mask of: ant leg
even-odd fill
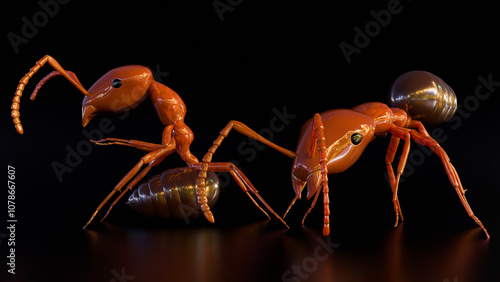
[[[284,219],[290,210],[293,205],[295,204],[296,200],[300,198],[302,192],[307,182],[302,180],[297,177],[292,173],[292,182],[295,194],[295,196],[292,200],[287,209],[283,217]]]
[[[224,128],[220,133],[220,134],[206,154],[204,156],[202,160],[204,165],[201,168],[199,172],[199,178],[197,184],[197,190],[198,202],[205,216],[209,222],[214,222],[214,218],[212,213],[209,208],[205,194],[205,181],[208,165],[212,160],[213,155],[218,148],[222,142],[228,135],[231,130],[234,129],[240,133],[256,140],[292,158],[295,158],[295,153],[294,153],[275,144],[266,139],[242,123],[237,121],[230,121]]]
[[[315,205],[320,194],[320,190],[318,188],[315,193],[315,196],[310,207],[306,212],[302,220],[302,225],[304,225],[306,217],[307,217],[310,212],[311,212]],[[297,197],[293,198],[296,199],[297,199]]]
[[[190,165],[190,167],[200,171],[200,172],[204,169],[216,172],[229,172],[233,178],[237,183],[240,187],[247,195],[256,206],[270,219],[269,215],[265,211],[253,198],[250,194],[251,192],[268,210],[288,228],[290,227],[286,223],[271,207],[260,195],[257,190],[243,172],[231,163],[216,163],[199,163]],[[200,186],[205,187],[204,185],[200,185],[200,177],[198,180],[198,189],[201,189]]]
[[[399,217],[401,217],[401,221],[403,221],[403,217],[400,206],[399,200],[397,195],[399,184],[400,178],[404,170],[410,150],[411,138],[410,134],[405,130],[398,127],[394,126],[389,129],[389,131],[392,135],[390,144],[387,153],[386,157],[386,161],[387,169],[392,191],[393,191],[393,201],[396,217],[394,227],[398,226]],[[403,139],[405,142],[401,156],[398,165],[397,170],[397,174],[395,177],[394,171],[392,165],[399,143],[400,139]]]
[[[318,150],[319,156],[319,160],[321,167],[321,171],[316,171],[310,174],[307,179],[308,193],[307,197],[310,198],[313,194],[315,196],[311,205],[304,216],[302,222],[303,226],[307,216],[312,210],[316,203],[320,193],[319,187],[322,186],[323,190],[324,219],[323,228],[323,236],[328,236],[330,233],[330,214],[329,203],[330,205],[329,197],[328,174],[325,139],[324,130],[324,126],[320,115],[316,113],[313,119],[313,127],[311,139],[311,146],[309,152],[309,157],[313,156],[315,151]],[[296,196],[290,205],[288,209],[292,206],[299,194],[296,192]]]
[[[399,144],[400,138],[397,137],[393,135],[391,138],[391,142],[390,142],[386,156],[386,164],[387,168],[388,176],[390,183],[391,190],[394,196],[395,187],[400,183],[395,181],[396,180],[394,172],[392,165]],[[394,203],[394,207],[396,214],[396,223],[400,214],[403,221],[403,218],[400,207],[398,198],[396,196],[396,202]],[[397,226],[396,224],[394,225]]]
[[[418,126],[420,133],[413,129],[410,130],[410,134],[416,142],[422,145],[429,147],[432,151],[438,155],[442,162],[448,176],[450,182],[455,189],[460,200],[465,209],[470,217],[475,221],[477,225],[481,227],[489,240],[490,236],[480,220],[475,216],[465,197],[465,190],[464,190],[458,175],[454,167],[451,163],[448,156],[444,150],[433,138],[429,136],[422,124]],[[414,122],[415,125],[419,123]],[[423,130],[421,131],[421,127]]]
[[[89,140],[94,144],[103,146],[108,145],[119,145],[133,147],[144,151],[148,151],[150,152],[161,148],[165,145],[151,143],[135,140],[129,140],[114,138],[106,138],[97,141],[93,140]]]
[[[295,158],[295,153],[294,153],[275,144],[261,136],[257,133],[244,124],[240,122],[232,120],[228,123],[220,133],[219,137],[213,142],[213,146],[211,147],[203,158],[203,162],[210,162],[213,155],[224,139],[228,136],[229,132],[233,129],[244,135],[256,140],[284,154],[292,158]]]
[[[156,150],[160,149],[165,147],[165,144],[170,144],[172,141],[171,137],[174,126],[172,125],[167,125],[163,131],[162,144],[158,144],[146,142],[135,140],[130,140],[114,138],[107,138],[95,141],[96,140],[89,140],[97,145],[119,145],[137,148],[137,149],[150,152]]]
[[[314,194],[314,198],[310,207],[305,214],[302,221],[303,226],[306,218],[314,207],[319,197],[320,192],[319,187],[322,186],[323,196],[324,214],[323,235],[327,237],[330,233],[330,214],[329,203],[330,205],[329,197],[328,174],[324,128],[320,114],[315,114],[313,121],[313,127],[311,139],[311,144],[309,152],[309,157],[313,156],[316,150],[318,150],[319,156],[319,160],[321,167],[321,171],[312,172],[307,179],[307,196],[308,200]],[[300,196],[301,190],[296,192],[295,197],[290,204],[285,214],[289,211],[291,207]],[[292,181],[296,181],[299,185],[298,186],[304,188],[305,182],[292,175]]]
[[[146,168],[142,170],[140,174],[135,177],[129,184],[126,189],[123,190],[120,194],[110,206],[105,215],[100,221],[103,222],[104,220],[109,214],[118,201],[129,191],[148,173],[152,166],[150,163]]]
[[[287,209],[283,217],[283,219],[285,218],[291,208],[295,203],[298,198],[298,196],[295,196],[292,200]]]
[[[101,222],[108,216],[110,212],[119,200],[129,191],[141,180],[143,179],[146,174],[147,176],[147,174],[151,168],[162,162],[167,156],[174,152],[173,150],[169,150],[171,151],[167,151],[162,155],[153,161],[149,163],[147,167],[128,184],[126,189],[121,192],[120,194],[111,205],[108,210],[104,217],[101,220]]]
[[[122,187],[134,177],[139,171],[141,167],[145,164],[150,164],[150,166],[154,166],[160,162],[168,155],[172,153],[175,149],[175,142],[163,148],[149,153],[143,157],[141,159],[120,181],[114,188],[107,197],[103,200],[84,227],[84,229],[90,224],[97,214],[102,208],[111,198],[116,192],[121,192]],[[149,168],[145,168],[145,173],[144,171],[139,174],[139,176],[134,179],[134,184],[144,177],[149,170]],[[127,188],[124,192],[130,189]]]

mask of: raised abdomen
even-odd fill
[[[420,121],[427,124],[437,124],[449,120],[454,114],[457,108],[457,99],[453,90],[441,79],[437,76],[431,73],[423,71],[410,71],[398,77],[392,85],[389,97],[389,104],[393,107],[397,107],[406,111],[412,119]]]
[[[199,217],[201,213],[199,205],[197,202],[196,191],[196,184],[198,177],[198,171],[187,167],[166,170],[161,174],[153,177],[148,181],[142,184],[130,195],[128,204],[135,210],[144,215],[150,217],[156,217],[182,219],[188,219]],[[216,174],[208,171],[206,181],[206,195],[208,200],[208,204],[211,208],[217,200],[220,192],[220,183]]]

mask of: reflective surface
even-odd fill
[[[316,230],[305,227],[286,232],[274,229],[268,221],[262,221],[225,229],[209,227],[168,227],[161,228],[150,226],[135,227],[105,224],[98,230],[63,230],[59,240],[48,240],[46,244],[33,249],[27,254],[25,250],[20,253],[19,269],[14,281],[60,281],[129,281],[351,281],[383,281],[394,282],[417,281],[496,281],[487,279],[488,260],[492,259],[494,245],[480,239],[482,234],[479,228],[433,236],[425,236],[425,230],[402,226],[374,229],[371,235],[353,232],[363,230],[359,225],[348,231],[339,229],[334,236],[324,237]],[[52,267],[40,267],[39,262],[49,257]],[[78,252],[78,259],[66,259],[73,256]],[[30,247],[36,242],[28,242]]]
[[[5,30],[14,42],[5,41],[5,60],[2,131],[2,159],[5,165],[16,165],[16,276],[7,273],[6,190],[1,202],[3,221],[0,225],[0,281],[46,282],[73,281],[131,282],[154,281],[283,281],[282,276],[290,281],[390,282],[498,282],[500,277],[500,193],[497,174],[500,146],[486,142],[496,124],[500,102],[499,39],[500,18],[493,1],[477,0],[464,5],[424,0],[416,1],[336,1],[333,9],[303,2],[267,1],[265,6],[253,1],[165,1],[161,4],[143,1],[134,6],[101,1],[98,6],[85,1],[12,1],[5,16]],[[107,225],[96,220],[89,230],[81,230],[92,211],[144,154],[134,148],[93,146],[88,140],[112,137],[160,142],[162,126],[150,100],[125,114],[102,114],[84,128],[80,127],[82,94],[62,76],[48,82],[34,103],[27,99],[36,82],[53,69],[49,65],[40,70],[26,88],[21,107],[26,136],[18,136],[8,115],[17,82],[46,51],[77,75],[86,89],[111,68],[128,64],[149,65],[155,76],[180,94],[188,107],[187,123],[197,137],[192,146],[194,155],[202,157],[229,119],[238,119],[285,148],[295,150],[301,126],[317,112],[350,107],[369,101],[385,102],[392,80],[409,69],[425,69],[440,75],[456,92],[462,111],[457,110],[456,118],[428,131],[445,147],[466,188],[471,206],[487,227],[492,239],[484,246],[484,236],[466,214],[439,160],[430,150],[413,144],[399,194],[406,222],[394,229],[394,214],[384,161],[390,137],[375,139],[352,168],[330,177],[332,245],[333,253],[326,252],[317,239],[321,232],[322,209],[317,204],[302,230],[301,220],[311,201],[298,201],[286,219],[292,229],[288,232],[276,218],[266,223],[264,217],[226,172],[219,176],[227,185],[213,209],[216,220],[212,226],[202,217],[186,223],[144,218],[124,204],[124,198],[110,214]],[[215,155],[214,161],[235,161],[273,208],[282,216],[294,194],[290,181],[292,159],[232,132]],[[173,153],[146,176],[156,175],[166,169],[187,165]],[[63,168],[55,172],[51,164],[60,164]]]
[[[391,106],[400,108],[406,111],[412,118],[427,124],[437,124],[449,120],[454,114],[457,108],[457,99],[455,94],[451,88],[443,80],[431,73],[423,71],[411,71],[400,76],[396,79],[391,88],[389,102]]]

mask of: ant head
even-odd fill
[[[88,91],[88,95],[83,99],[82,106],[82,125],[85,127],[92,118],[99,112],[120,112],[129,110],[136,107],[139,104],[147,97],[147,91],[153,80],[153,76],[151,71],[147,67],[135,65],[131,65],[113,69],[107,73],[94,83]]]
[[[353,165],[361,155],[366,147],[373,139],[375,131],[375,124],[372,118],[364,114],[351,110],[333,110],[321,113],[321,119],[324,127],[323,131],[325,138],[325,155],[329,174],[335,174],[343,172]],[[314,131],[316,126],[312,118],[302,127],[301,136],[297,148],[296,157],[293,164],[292,175],[292,182],[294,190],[299,199],[305,185],[307,184],[307,197],[308,199],[316,193],[321,183],[321,167],[317,136]]]

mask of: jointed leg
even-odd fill
[[[199,174],[199,178],[197,182],[197,200],[201,208],[204,215],[209,222],[214,222],[214,218],[210,208],[207,203],[208,202],[205,193],[205,180],[209,163],[211,162],[213,155],[220,145],[224,139],[224,138],[228,136],[229,132],[234,129],[242,134],[261,142],[282,153],[292,158],[296,157],[294,153],[275,144],[266,139],[242,123],[237,121],[230,121],[224,128],[220,133],[219,137],[214,141],[211,147],[202,159],[203,165],[200,170]]]
[[[418,128],[418,132],[415,130],[410,130],[410,133],[414,140],[420,144],[428,147],[437,154],[440,158],[444,166],[450,182],[455,189],[459,198],[468,214],[482,229],[489,239],[489,234],[481,222],[474,214],[465,197],[465,192],[459,178],[458,174],[455,169],[451,163],[447,154],[437,142],[426,132],[424,126],[419,122],[414,122],[413,126]]]
[[[302,226],[303,224],[304,226],[306,217],[307,217],[314,207],[319,197],[320,193],[321,193],[319,189],[317,189],[315,193],[315,195],[310,207],[306,212],[302,220]],[[291,203],[287,211],[291,208],[292,204]],[[294,200],[297,199],[297,197],[295,197]],[[294,202],[296,201],[292,201]]]
[[[275,144],[261,136],[247,126],[240,122],[236,121],[230,121],[224,128],[220,133],[219,137],[213,142],[213,146],[208,150],[207,154],[203,157],[203,162],[210,162],[213,155],[224,139],[224,138],[228,136],[229,132],[233,129],[244,135],[256,140],[294,159],[296,154]]]
[[[288,228],[289,228],[285,221],[274,211],[260,195],[257,190],[246,176],[235,166],[231,163],[199,163],[190,165],[190,167],[201,171],[206,170],[217,172],[229,172],[233,178],[241,188],[258,208],[269,218],[269,216],[259,205],[253,198],[250,194],[251,193],[277,218]],[[198,183],[198,189],[204,188],[204,185],[199,185],[202,183]]]
[[[137,148],[137,149],[145,151],[149,151],[150,152],[161,148],[165,145],[151,143],[135,140],[129,140],[114,138],[106,138],[97,141],[93,140],[89,140],[92,142],[98,145],[119,145]]]
[[[132,179],[139,171],[144,164],[149,164],[130,184],[127,188],[120,196],[120,199],[126,191],[129,190],[146,175],[150,168],[160,162],[168,155],[172,153],[175,149],[175,143],[172,143],[163,148],[160,149],[147,154],[126,174],[114,188],[110,193],[101,203],[93,214],[90,219],[87,223],[83,228],[85,229],[92,221],[97,214],[102,208],[111,198],[116,192],[121,192],[122,187]]]
[[[399,181],[396,181],[395,175],[393,170],[392,163],[395,157],[399,143],[400,138],[396,137],[397,136],[392,136],[391,138],[391,142],[388,149],[386,157],[386,163],[389,180],[391,189],[394,195],[395,188],[399,183]],[[396,221],[397,223],[398,216],[402,216],[401,217],[403,221],[403,218],[399,202],[397,195],[396,196],[395,208],[396,214]],[[396,224],[394,225],[397,226]]]
[[[285,213],[284,214],[283,218],[285,218],[288,213],[289,212],[291,208],[295,203],[298,198],[298,197],[299,196],[295,195],[288,207]]]
[[[129,191],[149,172],[153,165],[149,164],[146,168],[141,171],[129,184],[126,189],[123,190],[120,194],[110,206],[107,211],[105,215],[100,221],[102,222],[109,214],[118,201]]]
[[[323,227],[323,235],[328,236],[330,232],[330,221],[329,196],[328,175],[325,138],[324,133],[324,127],[320,114],[315,114],[313,121],[313,127],[311,139],[312,139],[309,154],[311,158],[317,148],[319,155],[319,160],[321,167],[321,173],[319,177],[321,177],[321,185],[323,188],[324,222]],[[320,174],[317,172],[313,172],[308,176],[308,194],[315,193],[315,196],[310,207],[304,216],[302,222],[304,224],[306,217],[313,209],[319,197],[320,191],[318,188],[320,186],[313,180],[309,181],[313,177],[318,177],[314,174]],[[297,195],[288,208],[287,213],[297,198]]]
[[[144,163],[143,159],[141,159],[142,160],[132,168],[121,180],[114,188],[110,193],[101,203],[96,209],[96,210],[91,217],[87,223],[83,228],[84,229],[89,225],[97,214],[102,208],[111,198],[117,191],[121,193],[121,188],[138,172],[143,165]]]
[[[390,133],[392,134],[391,141],[387,153],[386,157],[386,161],[387,169],[393,195],[393,201],[396,217],[394,228],[398,225],[399,216],[403,222],[403,217],[399,201],[397,194],[399,185],[400,178],[404,170],[409,152],[410,148],[410,144],[411,138],[409,133],[405,130],[401,128],[395,126],[390,129]],[[394,171],[392,166],[399,143],[400,139],[403,139],[405,142],[404,146],[397,169],[397,174],[395,177]]]
[[[168,144],[170,144],[173,142],[172,137],[172,132],[175,126],[169,125],[164,128],[162,139],[162,144],[158,144],[146,142],[135,140],[130,140],[115,138],[107,138],[96,141],[91,139],[90,141],[98,145],[119,145],[131,147],[141,150],[150,152],[156,150],[163,148]]]

